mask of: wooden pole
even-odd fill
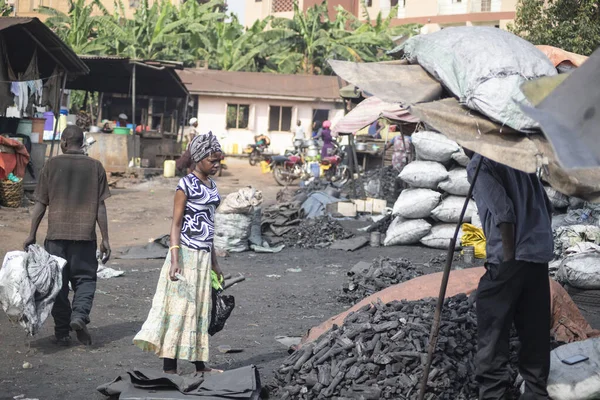
[[[56,139],[58,128],[58,124],[60,116],[60,111],[63,97],[66,85],[67,76],[66,71],[63,71],[63,79],[61,88],[59,92],[59,96],[58,100],[55,105],[56,109],[55,110],[55,120],[54,129],[51,146],[50,153],[50,158],[53,157],[54,147]],[[57,147],[57,154],[58,152],[58,146]]]
[[[424,400],[427,387],[430,369],[438,338],[441,320],[441,315],[445,298],[455,247],[464,216],[465,214],[482,164],[483,158],[481,158],[477,166],[464,204],[452,239],[449,246],[446,258],[446,263],[441,282],[433,323],[431,328],[427,358],[423,370],[423,374],[418,399]]]

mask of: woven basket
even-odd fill
[[[24,193],[23,181],[22,181],[16,183],[9,180],[0,181],[0,206],[15,208],[21,207]]]

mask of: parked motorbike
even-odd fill
[[[289,152],[283,156],[275,156],[271,158],[270,165],[275,181],[281,186],[287,186],[299,179],[309,180],[312,172],[308,170],[310,164],[297,152]],[[323,178],[337,188],[344,186],[350,178],[350,171],[348,167],[344,162],[346,151],[345,146],[341,147],[336,144],[332,155],[320,160],[319,165],[320,169],[324,171]]]
[[[264,154],[268,149],[270,144],[270,140],[267,136],[263,135],[255,136],[255,144],[250,144],[246,147],[245,151],[249,156],[249,162],[251,166],[254,166],[265,159]]]
[[[84,142],[82,146],[82,149],[85,155],[89,155],[89,150],[94,143],[96,143],[96,140],[91,136],[87,133],[84,133]]]

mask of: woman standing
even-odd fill
[[[330,128],[332,123],[329,121],[323,121],[323,128],[321,133],[321,137],[323,142],[323,145],[321,151],[321,160],[331,155],[331,152],[334,146],[333,143],[333,139]]]
[[[171,246],[160,275],[157,288],[147,320],[132,342],[145,351],[152,351],[164,360],[163,372],[177,374],[177,360],[181,359],[193,362],[198,373],[212,371],[205,364],[209,358],[208,332],[211,309],[211,268],[222,279],[222,275],[213,246],[215,211],[221,202],[215,182],[208,176],[217,173],[222,150],[214,134],[210,133],[195,136],[188,148],[195,166],[193,172],[181,179],[176,190],[171,231],[170,236]]]

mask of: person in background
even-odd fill
[[[190,127],[186,135],[186,140],[189,146],[193,139],[198,133],[197,128],[198,130],[198,119],[194,117],[189,120],[189,125]]]
[[[314,140],[316,140],[320,139],[321,136],[322,126],[320,121],[314,121],[312,128],[311,138]]]
[[[482,163],[474,188],[474,196],[485,234],[487,255],[486,272],[481,279],[477,290],[476,305],[478,328],[478,351],[475,358],[476,376],[479,385],[479,400],[505,399],[510,386],[508,370],[510,329],[514,322],[520,341],[519,371],[525,382],[525,390],[520,399],[549,399],[546,387],[550,366],[550,347],[551,305],[547,263],[553,259],[553,233],[551,223],[552,207],[540,179],[534,174],[527,174],[465,150],[472,158],[467,168],[469,180],[472,182],[478,163]]]
[[[74,125],[68,125],[62,133],[60,144],[63,154],[49,159],[43,168],[34,195],[36,201],[33,211],[30,233],[24,244],[25,249],[36,242],[37,231],[47,209],[49,210],[45,247],[49,254],[64,258],[67,262],[62,271],[63,286],[55,301],[52,312],[55,322],[55,336],[57,344],[66,346],[70,345],[70,331],[74,330],[79,341],[87,346],[93,343],[86,326],[90,321],[89,317],[96,289],[98,261],[96,257],[97,242],[95,225],[98,224],[102,237],[100,248],[103,263],[108,262],[111,252],[108,234],[108,222],[105,201],[110,195],[106,173],[101,163],[83,154],[82,148],[84,137],[82,129]],[[69,301],[69,282],[74,293],[72,305]]]
[[[305,134],[305,130],[300,120],[297,121],[297,126],[296,126],[294,135],[293,140],[294,142],[298,140],[304,141],[306,139]]]
[[[411,151],[411,140],[410,136],[403,136],[402,134],[398,134],[387,144],[386,151],[393,146],[392,165],[399,173],[408,164]],[[395,132],[395,126],[390,126],[390,132]]]
[[[112,133],[113,131],[113,130],[110,125],[110,122],[108,121],[104,121],[104,122],[102,130],[103,133]]]
[[[368,135],[375,139],[381,139],[381,137],[380,133],[383,128],[379,121],[377,120],[370,125],[368,129]]]
[[[118,126],[121,127],[127,127],[128,123],[128,117],[126,114],[122,113],[118,115]]]
[[[323,145],[321,151],[321,158],[323,159],[331,155],[331,153],[334,147],[333,142],[333,137],[330,129],[331,125],[331,121],[324,121],[322,125],[323,127],[321,134],[322,142],[323,140]]]
[[[210,132],[195,136],[189,147],[195,166],[194,171],[181,179],[176,189],[170,239],[171,246],[161,272],[149,315],[140,332],[135,336],[133,343],[145,351],[152,351],[163,359],[163,369],[165,373],[177,374],[177,358],[194,362],[197,373],[210,372],[206,364],[209,358],[209,341],[208,332],[211,310],[211,270],[215,271],[221,281],[223,276],[213,246],[215,212],[221,202],[216,184],[210,177],[218,171],[222,150],[216,137]]]

